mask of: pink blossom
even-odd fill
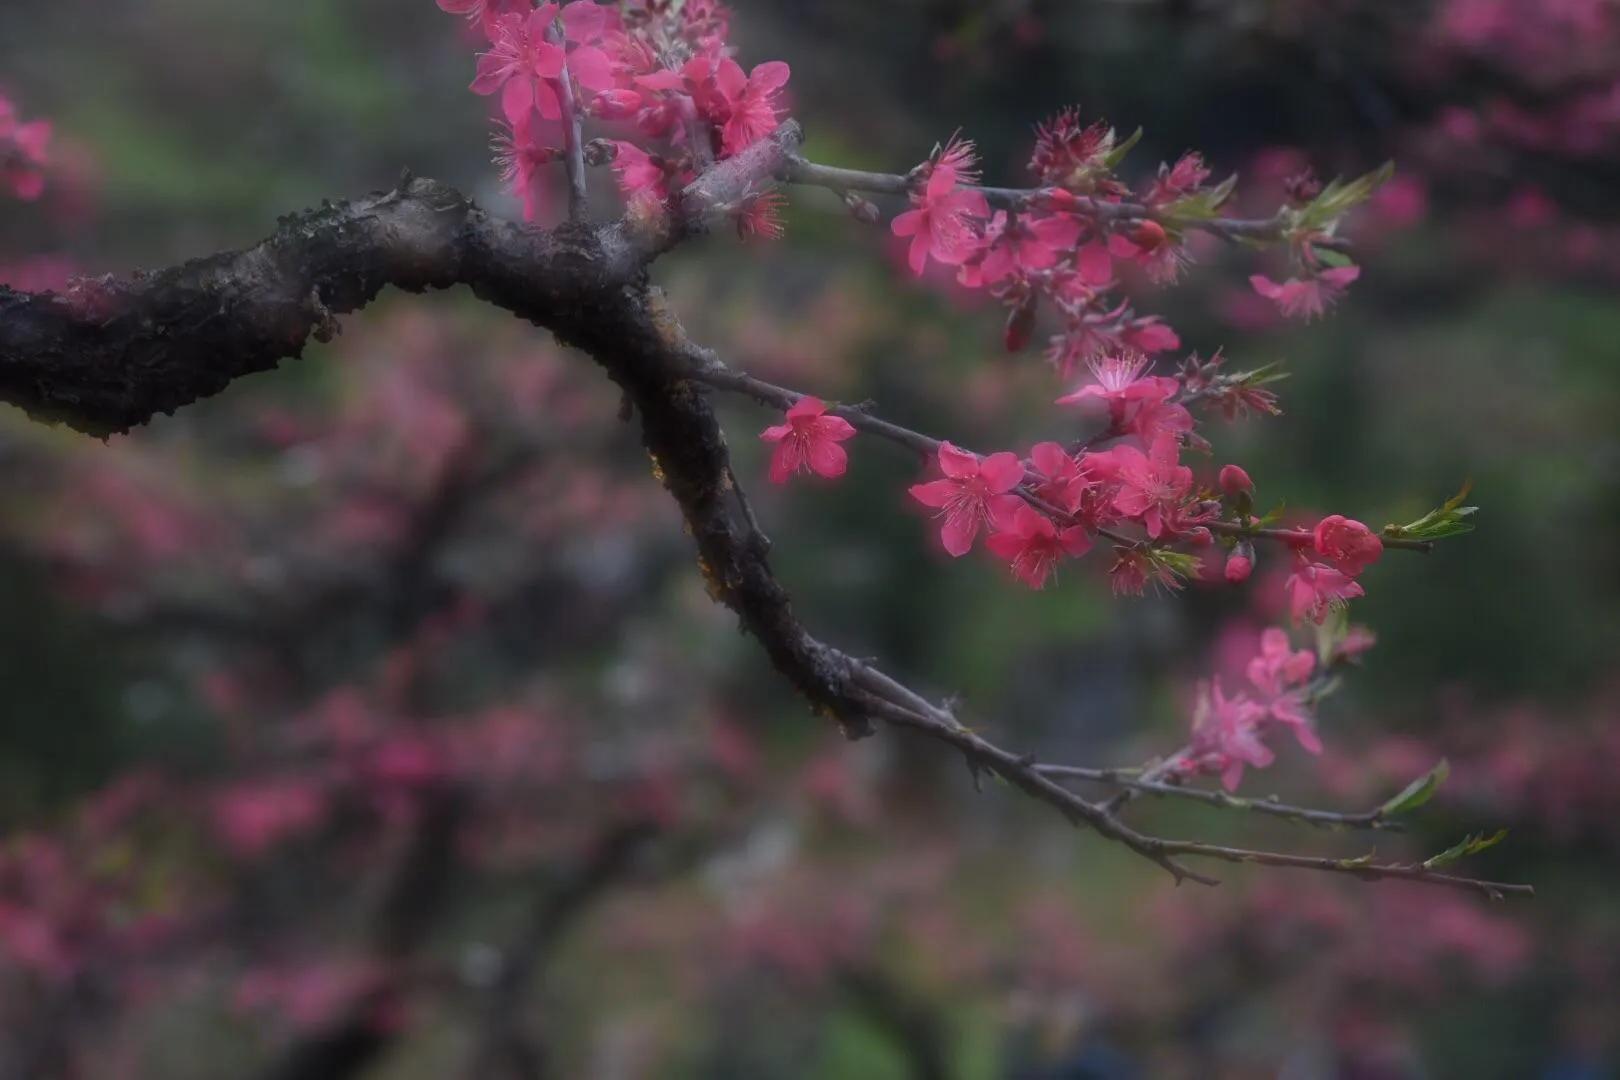
[[[744,240],[760,236],[768,240],[780,239],[784,233],[780,212],[786,201],[780,192],[770,190],[749,195],[732,214],[739,237]]]
[[[930,177],[935,169],[943,167],[953,169],[960,184],[977,184],[980,179],[978,152],[975,141],[962,137],[959,133],[954,135],[942,146],[937,146],[927,162],[920,167],[924,179]]]
[[[463,15],[471,21],[479,22],[486,35],[493,38],[495,24],[498,18],[505,14],[529,10],[531,5],[529,0],[436,0],[440,9],[452,14]]]
[[[982,459],[945,441],[939,448],[938,461],[945,478],[912,486],[909,494],[923,505],[940,510],[945,522],[941,529],[941,538],[946,549],[953,557],[960,557],[970,551],[982,525],[997,530],[1007,528],[1022,500],[1010,493],[1024,480],[1025,471],[1017,456],[1009,452],[997,453]]]
[[[1223,693],[1219,678],[1200,686],[1188,751],[1189,765],[1197,769],[1220,773],[1223,787],[1230,792],[1238,788],[1245,766],[1265,768],[1275,760],[1275,755],[1262,741],[1259,724],[1268,716],[1265,708],[1241,694],[1230,698]]]
[[[514,13],[501,16],[493,23],[490,50],[478,57],[477,76],[471,86],[474,93],[487,96],[500,92],[503,116],[517,129],[525,128],[531,111],[543,100],[542,114],[554,119],[560,117],[560,105],[547,80],[558,78],[565,68],[566,53],[562,46],[545,40],[555,11],[554,3],[525,15]]]
[[[1096,381],[1056,400],[1058,404],[1075,404],[1092,399],[1107,402],[1112,413],[1120,416],[1130,404],[1148,399],[1161,400],[1174,395],[1179,389],[1179,383],[1173,378],[1142,375],[1151,361],[1144,354],[1130,350],[1123,350],[1091,360],[1088,365]]]
[[[682,88],[690,95],[699,112],[719,133],[719,152],[725,156],[734,155],[773,132],[779,124],[781,109],[778,99],[791,74],[789,66],[780,60],[762,63],[746,74],[737,62],[727,57],[717,61],[707,56],[699,56],[687,62],[677,79],[673,73],[661,73],[638,80],[642,86],[656,90],[671,90]]]
[[[989,207],[984,195],[977,191],[958,187],[958,173],[954,168],[941,164],[933,168],[923,192],[912,195],[915,208],[896,217],[891,226],[894,235],[912,238],[909,253],[909,264],[914,274],[921,276],[930,256],[944,265],[960,265],[978,248],[979,238],[975,228],[976,222],[989,217]]]
[[[1010,562],[1014,575],[1033,589],[1042,589],[1059,562],[1066,557],[1078,557],[1090,550],[1091,540],[1083,527],[1075,526],[1059,529],[1050,518],[1021,502],[1015,509],[1007,528],[988,537],[985,544],[994,554]]]
[[[1171,327],[1165,324],[1155,315],[1135,319],[1126,327],[1121,335],[1122,343],[1126,346],[1151,355],[1180,348],[1181,340]]]
[[[728,155],[737,153],[772,133],[778,125],[780,110],[777,99],[790,77],[790,66],[780,61],[769,61],[758,65],[744,78],[741,67],[733,61],[725,60],[720,63],[716,76],[721,92],[728,98],[730,113],[722,129],[723,152]]]
[[[1113,457],[1120,488],[1114,499],[1114,508],[1127,517],[1141,520],[1151,538],[1158,538],[1189,495],[1194,480],[1191,468],[1179,464],[1179,445],[1168,436],[1155,441],[1147,454],[1131,446],[1119,446],[1108,452]]]
[[[1308,320],[1321,315],[1360,274],[1360,266],[1348,266],[1325,270],[1313,277],[1305,279],[1290,279],[1280,284],[1263,275],[1253,275],[1249,280],[1257,293],[1276,304],[1284,316],[1291,317],[1302,316]]]
[[[549,120],[561,119],[561,102],[554,83],[566,70],[580,87],[593,92],[615,89],[613,63],[597,43],[602,39],[607,12],[590,0],[575,0],[560,10],[555,2],[545,4],[526,15],[517,13],[503,15],[494,20],[490,51],[479,56],[477,77],[470,88],[481,96],[500,92],[503,116],[516,128],[525,125],[533,109]],[[547,39],[553,21],[560,18],[563,25],[563,40],[559,43]]]
[[[612,167],[621,190],[627,201],[649,199],[662,204],[668,197],[667,175],[663,162],[634,144],[626,141],[616,141],[615,145],[616,151]]]
[[[1112,431],[1136,435],[1144,445],[1151,445],[1162,437],[1176,437],[1193,430],[1193,418],[1186,408],[1171,401],[1181,388],[1177,380],[1171,377],[1142,375],[1151,361],[1143,354],[1128,348],[1091,359],[1089,365],[1097,381],[1056,400],[1058,404],[1076,404],[1089,400],[1103,401],[1108,405]]]
[[[1087,318],[1070,318],[1063,333],[1050,339],[1045,355],[1048,362],[1066,379],[1077,368],[1118,348],[1120,341],[1118,334],[1109,328]]]
[[[1224,577],[1230,584],[1240,584],[1248,580],[1252,574],[1254,565],[1254,554],[1252,546],[1245,543],[1240,543],[1234,547],[1227,560],[1224,569]]]
[[[1307,618],[1316,623],[1322,623],[1331,607],[1365,595],[1363,588],[1351,578],[1332,566],[1303,561],[1284,585],[1289,596],[1292,615],[1295,621]]]
[[[1316,552],[1348,577],[1357,577],[1370,565],[1378,561],[1383,553],[1383,544],[1379,537],[1361,522],[1338,515],[1332,515],[1322,520],[1315,529],[1313,539]]]
[[[1260,693],[1273,698],[1288,688],[1307,681],[1315,670],[1316,655],[1308,649],[1291,650],[1287,634],[1279,628],[1269,627],[1261,635],[1261,652],[1248,663],[1246,673],[1249,680]]]
[[[1079,279],[1087,285],[1099,289],[1109,284],[1113,279],[1112,256],[1108,245],[1100,240],[1095,240],[1083,246],[1077,251],[1075,259],[1075,272]]]
[[[1173,167],[1161,163],[1157,177],[1143,200],[1147,205],[1158,207],[1177,201],[1197,191],[1208,180],[1211,172],[1198,152],[1186,152]]]
[[[993,284],[1015,274],[1049,269],[1057,264],[1060,253],[1073,247],[1079,239],[1081,228],[1078,219],[1065,215],[1040,216],[1018,215],[1010,218],[1005,211],[996,211],[985,232],[986,246],[983,260],[963,265],[964,284],[972,286]]]
[[[1078,510],[1088,490],[1094,486],[1094,482],[1077,460],[1058,443],[1049,441],[1035,445],[1031,451],[1031,460],[1040,478],[1034,489],[1037,496],[1067,513],[1073,514]]]
[[[1156,221],[1141,221],[1128,233],[1115,233],[1108,238],[1108,249],[1111,256],[1132,262],[1141,267],[1151,281],[1161,285],[1174,283],[1187,259],[1187,255]]]
[[[525,221],[535,221],[541,217],[543,205],[547,199],[547,188],[542,182],[546,167],[557,159],[559,151],[538,141],[533,123],[526,119],[522,124],[514,126],[509,135],[498,139],[495,145],[497,167],[511,194],[522,201]]]
[[[48,158],[48,148],[53,129],[48,121],[18,122],[13,105],[0,95],[0,190],[9,190],[14,197],[24,201],[35,201],[44,193],[46,181],[45,168]]]
[[[770,468],[770,478],[773,483],[784,484],[793,474],[809,471],[828,478],[838,478],[846,472],[848,459],[846,451],[838,444],[854,436],[855,428],[842,417],[826,415],[829,406],[819,399],[807,396],[799,399],[786,413],[786,423],[768,428],[761,435],[761,440],[776,444]]]
[[[1273,626],[1262,633],[1260,654],[1248,663],[1246,674],[1251,684],[1258,692],[1271,719],[1292,729],[1301,746],[1312,754],[1321,754],[1322,746],[1307,708],[1305,684],[1309,681],[1316,667],[1316,654],[1309,650],[1290,650],[1287,634]]]
[[[1082,125],[1079,109],[1070,107],[1037,126],[1035,146],[1029,167],[1043,185],[1075,191],[1113,195],[1124,194],[1125,188],[1109,177],[1106,158],[1116,145],[1115,131],[1102,119],[1089,125]]]

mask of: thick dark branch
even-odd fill
[[[363,308],[388,285],[412,292],[466,285],[479,297],[554,332],[566,343],[612,324],[621,291],[642,282],[647,262],[689,235],[703,231],[767,188],[784,159],[803,139],[798,125],[790,122],[769,138],[708,170],[682,193],[678,211],[663,221],[591,227],[577,222],[544,231],[494,219],[457,191],[436,181],[404,179],[397,190],[286,217],[274,235],[251,249],[212,256],[156,273],[77,280],[64,294],[27,294],[0,287],[0,400],[97,436],[119,433],[221,391],[236,378],[274,368],[281,359],[300,356],[310,336],[327,341],[340,330],[334,317]]]
[[[64,294],[21,294],[0,286],[0,400],[98,436],[121,432],[221,391],[236,378],[274,368],[282,358],[299,356],[310,336],[325,341],[339,331],[333,317],[364,307],[387,285],[414,292],[466,284],[482,298],[568,337],[568,329],[599,314],[602,299],[640,276],[642,258],[620,227],[530,230],[491,218],[455,190],[431,180],[407,180],[394,191],[286,217],[274,235],[253,248],[192,261],[157,273],[76,281]]]
[[[777,667],[817,711],[838,721],[851,738],[871,733],[866,710],[854,692],[850,659],[811,636],[793,614],[787,594],[771,570],[763,537],[741,514],[735,514],[729,454],[724,434],[702,387],[689,379],[689,373],[710,360],[709,354],[691,344],[656,290],[624,292],[613,315],[574,341],[606,369],[641,416],[643,439],[655,473],[677,501],[698,547],[699,566],[712,597],[736,612],[744,628],[760,641]]]

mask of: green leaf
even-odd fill
[[[1415,780],[1399,793],[1379,808],[1378,815],[1390,817],[1410,813],[1428,802],[1449,777],[1450,766],[1448,760],[1442,758],[1429,772]]]
[[[1313,708],[1317,707],[1321,702],[1339,692],[1344,684],[1344,680],[1338,676],[1334,676],[1316,685],[1311,691],[1306,703]]]
[[[1505,828],[1488,837],[1481,833],[1468,836],[1454,846],[1427,860],[1422,864],[1425,869],[1436,869],[1453,863],[1465,857],[1480,853],[1500,843],[1509,833]]]
[[[1282,361],[1275,361],[1261,367],[1238,373],[1230,377],[1233,385],[1249,388],[1261,386],[1280,381],[1290,377],[1290,373],[1283,369]]]
[[[1202,561],[1196,556],[1163,548],[1154,548],[1149,551],[1150,558],[1157,564],[1168,570],[1177,577],[1183,579],[1190,579],[1201,573]]]
[[[1349,614],[1347,605],[1332,605],[1324,619],[1316,628],[1317,657],[1324,667],[1328,664],[1340,642],[1344,640],[1349,628]]]
[[[1302,223],[1310,228],[1321,229],[1331,225],[1347,212],[1366,200],[1394,175],[1395,167],[1392,160],[1375,170],[1347,182],[1337,178],[1326,186],[1318,197],[1302,210]]]
[[[1188,195],[1168,205],[1163,214],[1172,224],[1183,225],[1212,220],[1219,217],[1222,207],[1230,198],[1235,188],[1237,178],[1236,173],[1218,185]]]
[[[1256,525],[1262,527],[1267,526],[1281,519],[1286,512],[1287,508],[1287,502],[1280,502],[1263,516],[1257,520]]]
[[[1386,538],[1429,540],[1442,539],[1474,531],[1475,526],[1466,519],[1477,513],[1479,507],[1462,505],[1471,490],[1471,481],[1464,484],[1463,488],[1439,508],[1404,526],[1388,525],[1382,530]]]
[[[1342,268],[1354,265],[1353,260],[1345,253],[1329,248],[1313,246],[1313,251],[1318,261],[1330,267]]]
[[[1102,159],[1106,168],[1112,170],[1118,167],[1130,151],[1139,142],[1143,135],[1143,129],[1139,127],[1132,135],[1109,151]]]

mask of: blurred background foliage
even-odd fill
[[[694,852],[661,853],[570,928],[524,1017],[557,1075],[750,1077],[1613,1076],[1617,954],[1614,660],[1620,653],[1620,263],[1548,257],[1510,207],[1531,188],[1607,238],[1617,157],[1525,153],[1425,172],[1426,213],[1397,229],[1368,215],[1361,285],[1323,322],[1289,328],[1237,317],[1248,264],[1210,249],[1186,287],[1142,298],[1199,351],[1223,348],[1241,368],[1284,362],[1283,417],[1213,427],[1217,461],[1244,461],[1266,505],[1349,512],[1373,525],[1410,520],[1472,480],[1480,530],[1429,558],[1386,558],[1355,610],[1381,643],[1323,718],[1327,760],[1287,753],[1247,791],[1372,806],[1444,754],[1462,762],[1461,780],[1400,851],[1439,851],[1469,829],[1507,825],[1513,835],[1474,866],[1484,876],[1536,882],[1541,898],[1513,906],[1231,868],[1215,894],[1173,890],[1157,871],[993,788],[977,796],[959,762],[898,735],[844,747],[794,699],[704,595],[679,525],[594,370],[465,295],[384,298],[330,344],[197,408],[105,445],[2,418],[0,826],[11,839],[67,821],[87,797],[136,768],[210,780],[231,766],[236,719],[200,688],[239,653],[225,631],[153,622],[151,596],[223,604],[248,625],[270,625],[314,581],[368,583],[290,630],[296,655],[251,710],[254,724],[282,725],[344,687],[371,686],[417,609],[497,611],[435,656],[422,716],[542,697],[577,719],[580,740],[684,738],[749,758]],[[280,213],[389,186],[406,165],[515,214],[488,162],[485,103],[467,92],[473,42],[427,0],[13,0],[0,8],[0,83],[57,128],[65,172],[48,204],[0,207],[0,262],[49,253],[90,274],[153,266],[257,240]],[[1034,122],[1069,102],[1146,136],[1131,160],[1143,170],[1190,147],[1247,179],[1284,148],[1331,176],[1425,155],[1421,132],[1446,107],[1503,92],[1488,65],[1439,84],[1411,75],[1427,5],[1289,3],[738,0],[735,39],[747,60],[787,59],[812,158],[901,172],[959,127],[980,142],[990,177],[1018,180]],[[810,627],[942,694],[960,694],[973,721],[1042,756],[1098,764],[1138,762],[1180,743],[1194,680],[1276,614],[1265,561],[1252,586],[1116,601],[1096,565],[1037,595],[1012,588],[988,561],[943,559],[903,494],[911,463],[858,441],[845,482],[766,490],[760,409],[724,402],[739,472],[777,544],[775,562]],[[694,244],[656,269],[692,335],[740,366],[978,446],[1024,445],[1055,433],[1054,376],[1035,357],[999,353],[999,311],[967,308],[902,274],[887,233],[858,225],[823,191],[794,192],[785,242]],[[326,548],[317,486],[349,499],[358,473],[411,484],[421,445],[387,461],[389,426],[424,423],[410,405],[366,407],[383,394],[454,402],[493,446],[559,454],[545,487],[531,477],[396,577],[395,531],[349,532]],[[237,1076],[290,1035],[196,993],[96,1032],[118,1046],[81,1075]],[[220,521],[260,578],[190,540],[138,567],[127,540],[93,555],[56,538],[132,512],[83,479],[102,470]],[[426,946],[477,990],[477,964],[526,906],[528,871],[481,878]],[[448,1076],[469,1060],[468,1010],[451,993],[417,1011],[374,1075]],[[1158,830],[1362,854],[1367,841],[1156,805],[1143,808]],[[356,432],[311,475],[295,440],[266,436],[267,415],[283,425]],[[366,932],[296,889],[270,906],[323,925],[334,950]],[[534,364],[552,380],[525,413],[509,379]],[[564,498],[572,468],[603,500]],[[818,789],[805,771],[829,760],[838,782]],[[116,587],[85,587],[97,557]]]

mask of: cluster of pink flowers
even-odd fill
[[[1026,457],[1006,450],[981,457],[945,441],[935,451],[939,477],[910,487],[911,498],[938,514],[942,547],[954,558],[970,553],[982,533],[989,551],[1008,564],[1015,578],[1034,589],[1044,588],[1062,562],[1089,553],[1101,533],[1116,544],[1111,574],[1115,592],[1139,594],[1152,582],[1173,588],[1202,567],[1196,556],[1170,550],[1175,544],[1206,550],[1215,544],[1215,523],[1224,523],[1227,532],[1247,526],[1255,485],[1241,466],[1227,465],[1220,470],[1216,491],[1200,487],[1193,468],[1181,460],[1187,446],[1200,444],[1186,399],[1192,379],[1148,374],[1148,357],[1124,350],[1091,361],[1093,381],[1058,399],[1060,404],[1095,408],[1108,425],[1100,436],[1071,449],[1055,441],[1039,442]],[[1281,537],[1298,562],[1286,586],[1294,618],[1321,622],[1332,607],[1364,593],[1356,578],[1382,555],[1382,540],[1361,522],[1332,514],[1310,531],[1285,532]],[[807,471],[833,480],[847,471],[848,455],[842,444],[854,436],[856,427],[818,398],[804,397],[787,412],[785,423],[767,428],[760,438],[774,445],[769,478],[779,484]],[[1232,543],[1223,574],[1234,585],[1249,579],[1257,559],[1253,543],[1241,534]],[[1190,364],[1183,372],[1199,372],[1203,389],[1216,385],[1213,365]],[[1132,542],[1113,531],[1127,525],[1140,528],[1143,538]],[[1118,440],[1106,449],[1088,449],[1105,440]]]
[[[1246,767],[1269,767],[1276,756],[1264,741],[1266,735],[1279,728],[1291,729],[1302,748],[1315,755],[1323,751],[1309,709],[1312,677],[1317,669],[1317,655],[1309,650],[1292,650],[1286,632],[1272,627],[1262,633],[1260,653],[1247,664],[1246,676],[1251,690],[1227,697],[1217,676],[1199,687],[1191,738],[1186,749],[1176,758],[1176,768],[1184,774],[1205,773],[1219,775],[1226,790],[1236,790]]]
[[[1357,579],[1364,570],[1382,556],[1383,544],[1379,537],[1361,522],[1338,515],[1332,515],[1321,520],[1308,537],[1308,543],[1296,548],[1298,563],[1286,586],[1293,618],[1321,623],[1333,606],[1365,594]]]
[[[601,159],[610,162],[622,193],[635,209],[658,208],[708,163],[735,155],[775,130],[782,118],[782,94],[790,75],[787,64],[767,61],[746,72],[728,53],[729,14],[715,0],[694,0],[680,5],[644,0],[609,6],[586,0],[535,5],[529,0],[437,0],[441,9],[473,19],[490,43],[479,57],[473,91],[497,99],[506,130],[499,143],[503,175],[533,220],[543,204],[545,169],[564,155],[565,102],[572,101],[582,117],[615,124],[638,141],[614,139],[599,143]],[[736,209],[743,234],[776,236],[773,199],[764,195]]]
[[[1195,497],[1193,469],[1180,463],[1181,444],[1172,434],[1158,433],[1142,447],[1125,443],[1103,451],[1072,453],[1054,441],[1035,445],[1027,461],[1008,451],[979,458],[946,442],[936,454],[942,478],[910,488],[914,500],[938,512],[942,520],[940,535],[946,551],[956,557],[968,554],[982,526],[990,534],[987,547],[1010,564],[1016,577],[1034,589],[1043,588],[1062,559],[1088,553],[1099,530],[1127,521],[1141,525],[1150,540],[1166,544],[1178,538],[1202,547],[1213,538],[1204,525],[1218,513],[1219,504]],[[1139,593],[1149,578],[1162,579],[1154,567],[1164,559],[1159,548],[1122,546],[1114,571],[1116,590]],[[1138,555],[1148,558],[1148,566],[1141,566]]]
[[[0,93],[0,192],[24,201],[36,201],[45,191],[48,150],[52,134],[52,125],[47,121],[21,122],[15,105]]]
[[[1173,284],[1189,261],[1188,234],[1193,226],[1214,217],[1232,194],[1231,182],[1210,186],[1211,171],[1197,152],[1161,166],[1134,201],[1113,170],[1129,148],[1105,122],[1082,124],[1077,110],[1067,109],[1039,127],[1030,169],[1043,186],[993,213],[986,193],[977,187],[977,162],[972,142],[957,138],[939,149],[913,173],[912,208],[895,218],[891,231],[909,241],[908,265],[921,276],[931,261],[954,269],[959,285],[987,290],[1010,308],[1008,347],[1017,350],[1026,342],[1043,298],[1060,318],[1061,332],[1050,338],[1046,356],[1063,373],[1126,348],[1150,355],[1179,347],[1179,336],[1155,317],[1136,315],[1130,304],[1109,299],[1124,269],[1134,270],[1154,284]],[[1308,179],[1297,186],[1286,241],[1298,274],[1280,283],[1256,274],[1252,286],[1287,315],[1309,318],[1320,314],[1360,274],[1357,266],[1324,261],[1316,246],[1330,239],[1339,214],[1335,208],[1312,214],[1323,188]]]
[[[1154,374],[1152,356],[1181,346],[1177,334],[1156,317],[1139,315],[1116,292],[1133,275],[1158,286],[1174,283],[1189,262],[1191,233],[1215,223],[1233,194],[1233,182],[1215,183],[1202,155],[1189,151],[1133,188],[1115,173],[1134,142],[1071,107],[1038,126],[1028,168],[1039,186],[1021,193],[981,188],[975,145],[959,137],[940,146],[909,175],[910,207],[893,219],[892,232],[907,241],[909,268],[920,276],[934,263],[951,268],[960,286],[987,291],[1009,307],[1008,346],[1017,349],[1031,338],[1043,307],[1058,317],[1046,356],[1066,376],[1084,367],[1093,378],[1056,402],[1098,412],[1106,427],[1086,442],[1042,441],[1025,456],[1007,451],[980,456],[946,442],[937,446],[938,477],[911,487],[912,498],[938,514],[943,548],[957,558],[973,550],[979,538],[1028,587],[1043,588],[1064,561],[1087,554],[1102,537],[1113,546],[1112,581],[1117,592],[1140,593],[1152,582],[1172,588],[1204,569],[1194,550],[1227,543],[1224,577],[1236,584],[1254,569],[1252,481],[1235,465],[1223,470],[1218,488],[1202,487],[1183,453],[1206,448],[1189,405],[1199,401],[1232,415],[1277,412],[1275,397],[1259,383],[1225,375],[1221,357],[1184,362],[1178,376]],[[788,66],[774,61],[744,70],[728,48],[729,15],[718,1],[536,4],[531,0],[438,0],[440,8],[472,19],[488,41],[471,88],[500,102],[506,175],[532,218],[539,210],[544,169],[563,156],[582,118],[621,126],[624,138],[594,140],[589,160],[610,166],[633,213],[656,214],[703,169],[768,137],[783,119]],[[1268,239],[1285,249],[1294,274],[1281,282],[1255,274],[1252,288],[1290,316],[1318,316],[1361,272],[1344,257],[1334,235],[1345,213],[1372,194],[1385,174],[1325,186],[1304,168],[1284,184],[1287,202],[1270,221]],[[1322,621],[1329,609],[1363,592],[1356,578],[1382,552],[1380,540],[1361,523],[1336,515],[1286,538],[1298,561],[1286,587],[1294,618]],[[846,473],[853,415],[803,396],[761,438],[772,446],[770,478],[779,484],[802,472],[835,479]],[[766,189],[730,209],[742,234],[775,236],[777,196]],[[1248,712],[1215,689],[1209,707],[1223,716]]]

